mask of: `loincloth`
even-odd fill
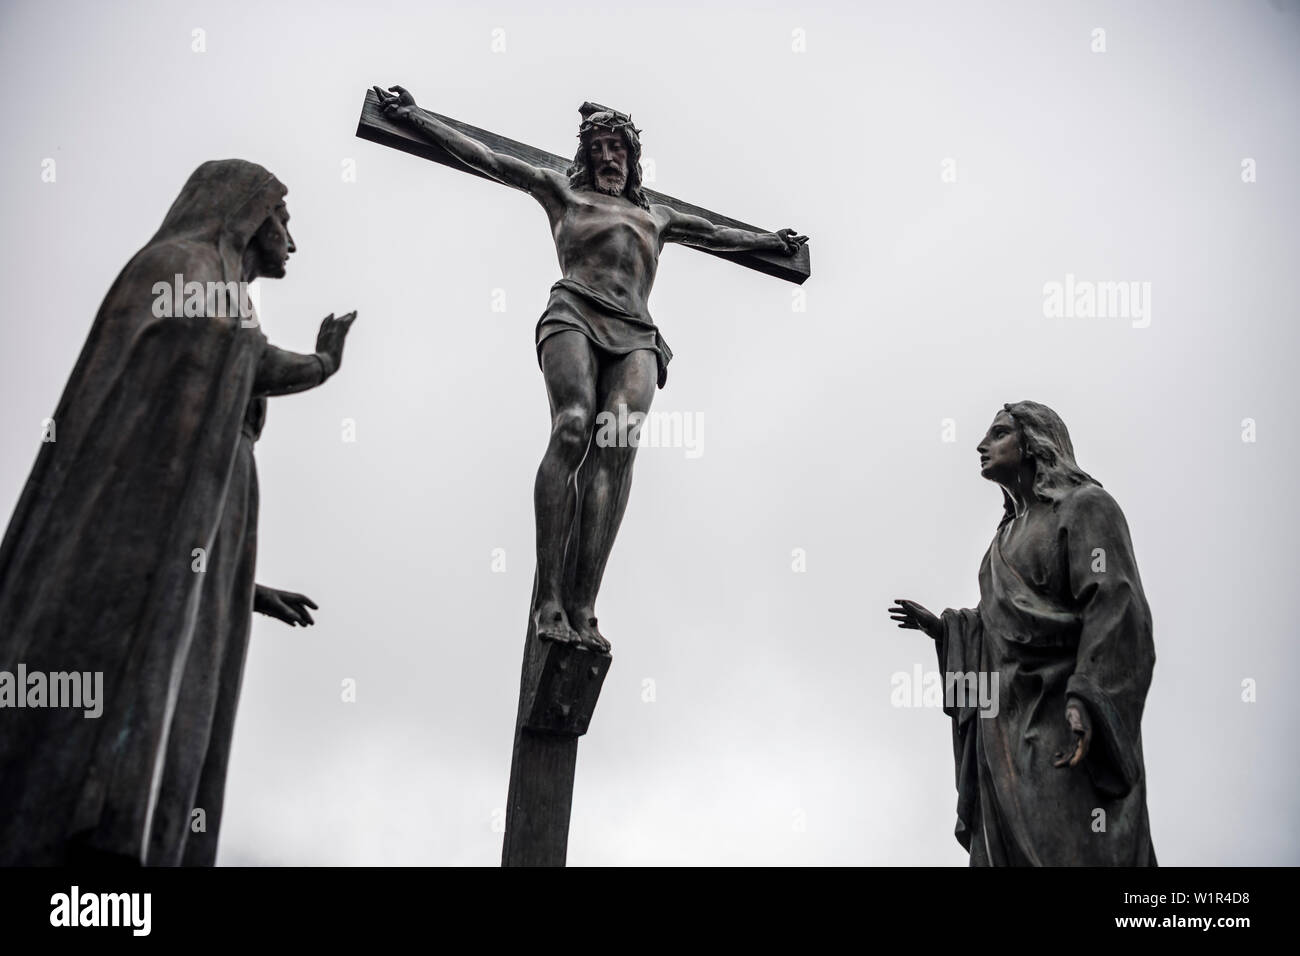
[[[595,347],[608,354],[618,356],[642,349],[653,351],[656,355],[658,370],[658,387],[663,388],[666,382],[667,366],[673,355],[648,313],[640,315],[629,312],[589,287],[569,279],[562,279],[553,284],[548,304],[536,326],[536,345],[540,367],[542,343],[553,334],[565,331],[577,331],[589,339]]]

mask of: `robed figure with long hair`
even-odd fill
[[[1124,515],[1102,485],[1078,467],[1066,425],[1053,410],[1031,401],[1005,405],[978,446],[982,476],[1002,486],[1006,508],[979,570],[980,601],[976,609],[946,610],[939,617],[915,602],[901,599],[889,611],[900,627],[921,630],[934,639],[945,686],[955,686],[953,676],[976,674],[998,690],[995,706],[949,697],[944,709],[952,719],[958,796],[956,837],[969,852],[971,866],[1066,865],[1154,866],[1140,725],[1155,660],[1151,621]]]

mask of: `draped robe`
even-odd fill
[[[173,805],[192,799],[208,754],[227,750],[254,586],[256,491],[247,421],[258,386],[270,394],[283,356],[229,301],[225,316],[159,315],[157,284],[239,282],[248,241],[285,195],[285,187],[262,167],[239,160],[206,162],[191,176],[154,237],[125,265],[100,307],[54,416],[54,439],[43,444],[0,547],[0,671],[103,673],[103,714],[95,719],[71,708],[0,709],[0,865],[63,864],[88,859],[146,863],[164,779],[171,779]],[[174,831],[166,840],[154,839],[159,862],[176,862],[182,837]],[[224,782],[224,764],[206,783]],[[184,754],[200,769],[182,768]]]
[[[943,674],[998,674],[997,715],[983,717],[976,701],[945,700],[945,711],[952,717],[958,798],[956,837],[969,852],[971,865],[1156,865],[1149,827],[1140,724],[1155,659],[1150,612],[1144,596],[1125,519],[1116,502],[1097,484],[1087,484],[1067,490],[1023,518],[1002,521],[979,571],[980,599],[977,609],[946,610],[941,617],[942,633],[935,645]],[[1074,737],[1064,717],[1069,696],[1083,701],[1090,716],[1093,736],[1087,757],[1075,768],[1054,768],[1055,754],[1074,750]]]
[[[253,448],[265,423],[268,395],[282,395],[313,387],[324,381],[323,368],[313,354],[301,355],[266,344],[263,348],[244,420],[218,529],[205,575],[202,611],[197,620],[169,736],[165,766],[152,823],[147,862],[151,865],[212,866],[215,862],[224,803],[225,780],[251,626],[260,496]],[[202,827],[196,826],[195,809],[203,810]]]

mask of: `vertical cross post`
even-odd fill
[[[538,640],[530,613],[522,670],[519,703],[512,758],[502,858],[502,866],[563,866],[566,862],[569,825],[579,737],[587,732],[605,676],[612,661],[611,656],[579,646]]]

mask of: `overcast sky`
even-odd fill
[[[319,624],[306,632],[256,618],[231,762],[221,864],[498,864],[522,648],[533,572],[532,485],[549,427],[532,330],[559,272],[543,212],[526,195],[354,137],[366,86],[401,83],[427,108],[564,155],[573,153],[580,103],[590,99],[632,113],[659,190],[742,220],[810,234],[813,275],[803,289],[680,246],[665,250],[650,309],[676,356],[654,407],[702,422],[702,450],[645,448],[597,610],[615,659],[579,758],[569,848],[570,864],[959,864],[950,724],[940,710],[891,706],[891,676],[936,665],[928,639],[894,629],[884,610],[900,595],[940,610],[977,603],[976,571],[1002,511],[999,489],[980,479],[974,447],[1001,403],[1029,398],[1053,406],[1069,425],[1081,464],[1124,508],[1154,618],[1157,661],[1143,727],[1152,833],[1161,864],[1298,864],[1296,627],[1297,310],[1300,5],[1290,0],[1120,3],[842,3],[535,4],[391,3],[381,13],[336,3],[5,3],[0,14],[2,273],[7,310],[0,339],[0,505],[10,513],[100,300],[200,161],[234,156],[262,163],[286,183],[298,251],[284,280],[260,283],[262,325],[276,345],[308,352],[325,313],[359,310],[340,374],[316,392],[274,399],[257,453],[262,493],[258,581],[313,596]],[[1047,317],[1045,283],[1149,282],[1146,317]],[[1241,701],[1244,679],[1257,680],[1257,702]],[[356,680],[357,702],[341,701],[343,680]]]

